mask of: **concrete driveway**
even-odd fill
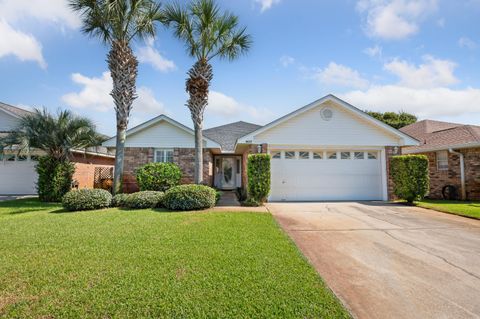
[[[480,221],[460,217],[417,208],[378,203],[269,203],[268,208],[282,227],[291,237],[317,270],[329,286],[357,318],[480,318]]]

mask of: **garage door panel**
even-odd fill
[[[36,190],[37,174],[35,170],[35,162],[29,161],[22,162],[18,161],[10,162],[6,161],[4,162],[0,162],[0,194],[4,195],[37,194]]]
[[[272,183],[270,200],[275,201],[285,200],[290,201],[339,200],[378,200],[382,198],[381,175],[381,167],[379,159],[350,159],[346,160],[342,159],[313,159],[311,155],[309,159],[299,159],[297,154],[297,158],[293,159],[285,159],[283,156],[279,159],[272,159]]]

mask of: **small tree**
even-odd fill
[[[179,185],[182,176],[182,172],[177,164],[171,163],[149,163],[138,168],[136,172],[136,177],[137,183],[141,191],[160,191],[164,192],[172,187]]]
[[[428,158],[424,155],[405,155],[401,156],[395,156],[391,158],[391,174],[394,184],[394,192],[396,196],[407,201],[409,203],[413,203],[413,201],[422,199],[428,192],[429,188]]]
[[[408,112],[401,111],[397,113],[393,112],[384,112],[386,113],[367,111],[366,113],[380,121],[397,129],[399,129],[403,127],[417,122],[417,118],[415,115],[407,113]]]
[[[271,179],[270,162],[270,155],[266,154],[253,154],[248,157],[247,171],[248,177],[248,195],[249,199],[253,200],[259,203],[263,203],[267,200],[270,190]]]

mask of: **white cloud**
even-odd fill
[[[330,62],[326,68],[322,69],[317,69],[312,77],[317,80],[323,84],[354,88],[365,88],[369,86],[369,81],[361,77],[358,71],[352,69],[346,66]]]
[[[471,39],[467,37],[461,37],[458,42],[458,43],[461,48],[476,49],[478,46],[478,44],[474,41]]]
[[[42,53],[42,45],[33,35],[20,30],[19,26],[24,22],[38,21],[47,22],[58,25],[63,29],[65,27],[74,29],[80,27],[80,20],[76,14],[69,8],[67,0],[46,0],[42,1],[20,0],[0,0],[0,57],[11,55],[15,56],[21,61],[35,61],[43,68],[48,67]]]
[[[403,39],[419,32],[419,23],[429,14],[436,10],[437,6],[437,0],[358,0],[357,5],[358,11],[365,15],[365,26],[366,32],[371,36],[386,39]]]
[[[363,52],[369,56],[373,58],[374,57],[381,57],[382,55],[382,47],[378,45],[373,46],[375,47],[370,47],[365,49]]]
[[[13,29],[7,22],[0,20],[0,58],[11,55],[16,56],[21,61],[34,61],[38,63],[41,68],[45,69],[48,66],[42,54],[42,46],[33,36]]]
[[[387,85],[383,86],[374,86],[364,91],[358,90],[352,91],[339,96],[344,99],[360,108],[378,111],[397,111],[401,110],[415,114],[421,118],[436,118],[444,116],[453,116],[478,113],[476,107],[480,98],[480,89],[473,88],[469,88],[458,90],[440,87],[427,89],[420,89],[405,87],[397,85]]]
[[[154,43],[153,39],[149,39],[146,46],[140,47],[137,51],[137,55],[140,62],[144,63],[148,63],[152,65],[156,69],[162,72],[166,72],[171,71],[176,69],[176,64],[172,61],[167,59],[161,55],[159,51],[154,48]]]
[[[255,0],[255,2],[260,4],[261,6],[261,12],[263,12],[269,9],[274,5],[280,3],[281,0]]]
[[[444,28],[446,24],[446,22],[445,18],[441,18],[437,20],[436,23],[439,28]]]
[[[107,71],[102,73],[102,77],[88,77],[78,73],[72,74],[72,81],[82,87],[81,91],[69,93],[62,96],[62,101],[72,107],[80,109],[88,109],[94,111],[105,112],[113,109],[114,107],[113,99],[110,95],[112,88],[112,80],[109,72]],[[164,105],[155,98],[151,89],[144,87],[139,87],[137,90],[138,98],[134,101],[133,112],[140,112],[150,114],[160,114],[166,112]]]
[[[287,55],[285,55],[280,58],[280,62],[282,65],[282,66],[286,68],[287,67],[295,63],[296,62],[295,58],[292,57]]]
[[[446,60],[437,59],[431,56],[427,55],[423,57],[424,63],[417,66],[402,60],[395,59],[389,63],[384,65],[384,69],[393,74],[399,78],[399,84],[406,87],[417,88],[432,88],[444,86],[449,86],[458,82],[458,80],[453,73],[456,67],[456,63]]]
[[[273,118],[273,113],[266,108],[260,108],[247,105],[241,103],[237,101],[232,97],[226,95],[220,92],[215,91],[211,90],[209,96],[209,103],[206,109],[206,112],[215,115],[228,119],[232,120],[242,118],[247,120],[251,120],[263,123],[268,121]]]

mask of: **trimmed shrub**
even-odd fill
[[[218,204],[219,201],[223,193],[224,192],[222,192],[218,190],[214,190],[216,191],[215,204]]]
[[[247,207],[258,207],[262,205],[262,204],[251,198],[250,198],[246,200],[242,202],[241,201],[241,205]]]
[[[112,195],[108,191],[101,189],[81,189],[79,190],[73,190],[69,192],[63,197],[62,204],[65,209],[69,211],[79,211],[100,209],[110,207],[112,199]]]
[[[166,192],[163,200],[163,204],[167,209],[174,210],[184,211],[208,209],[215,206],[216,198],[216,191],[210,187],[202,185],[182,185],[171,188]]]
[[[75,167],[74,164],[68,161],[60,161],[48,156],[41,156],[36,166],[36,170],[38,174],[37,189],[40,201],[47,202],[61,202],[64,195],[71,190],[73,175],[75,171]]]
[[[113,196],[111,204],[112,207],[126,207],[126,204],[130,194],[122,193],[120,193]]]
[[[248,186],[247,190],[249,198],[261,204],[267,200],[270,190],[270,182],[271,178],[270,165],[270,155],[266,154],[253,154],[248,157],[247,171],[248,177]]]
[[[163,192],[171,188],[171,187],[179,185],[182,175],[180,168],[176,164],[172,163],[150,163],[140,167],[136,171],[136,177],[137,183],[141,191],[161,191]]]
[[[130,194],[124,199],[124,205],[121,207],[125,207],[133,209],[143,209],[160,207],[162,205],[162,201],[164,196],[164,192],[152,191],[143,191]]]
[[[394,184],[394,194],[400,198],[405,200],[410,203],[413,203],[413,201],[422,199],[428,192],[429,188],[428,158],[424,155],[404,155],[402,156],[395,156],[391,158],[390,166],[391,174]]]

